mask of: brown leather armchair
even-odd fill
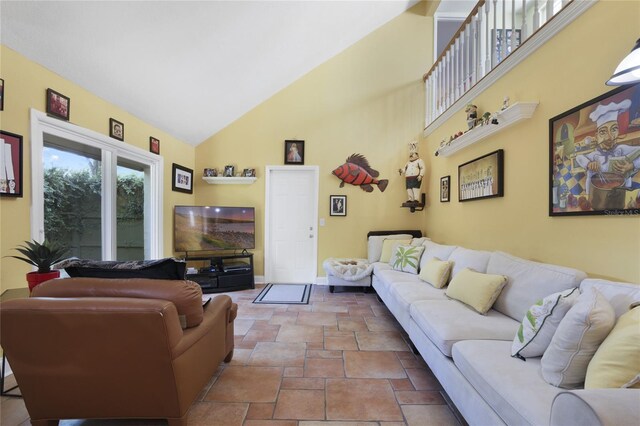
[[[227,295],[216,296],[203,310],[201,289],[195,282],[172,280],[77,278],[50,280],[35,288],[30,299],[7,300],[0,305],[0,342],[15,375],[34,426],[57,425],[59,419],[122,418],[167,418],[170,425],[186,425],[187,411],[223,360],[229,362],[233,354],[233,324],[238,308]]]

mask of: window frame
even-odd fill
[[[97,148],[101,151],[103,196],[101,205],[102,223],[101,229],[102,243],[102,260],[115,260],[117,248],[116,233],[116,210],[115,193],[117,174],[117,161],[119,157],[139,163],[149,167],[149,185],[145,184],[145,192],[148,192],[149,202],[145,209],[145,220],[149,224],[145,228],[145,259],[155,259],[163,257],[163,177],[164,163],[163,158],[137,147],[113,140],[106,135],[63,121],[52,118],[37,110],[30,109],[31,124],[31,185],[32,193],[31,216],[31,238],[40,241],[44,240],[44,179],[43,150],[45,134],[51,135]],[[115,196],[105,196],[110,193]]]

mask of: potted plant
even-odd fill
[[[25,241],[25,245],[14,248],[25,256],[9,256],[23,261],[38,268],[37,272],[28,272],[26,276],[30,292],[39,283],[60,277],[60,270],[51,270],[51,266],[65,258],[68,249],[64,246],[45,240],[42,244],[34,240],[32,241]]]

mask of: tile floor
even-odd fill
[[[309,305],[259,305],[251,303],[263,287],[259,286],[256,290],[228,293],[239,306],[238,317],[235,322],[236,346],[233,360],[228,364],[222,365],[190,409],[188,424],[195,426],[400,426],[456,425],[460,424],[445,400],[444,391],[422,359],[411,352],[406,342],[407,336],[386,308],[377,301],[374,293],[365,294],[353,291],[329,293],[326,286],[314,286]],[[31,425],[22,399],[2,397],[0,423],[4,426],[26,426]],[[167,424],[162,420],[67,420],[59,423],[64,426],[151,426]]]

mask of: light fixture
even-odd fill
[[[613,86],[618,86],[640,82],[640,39],[638,39],[633,49],[620,63],[609,80],[606,83],[606,85]]]

